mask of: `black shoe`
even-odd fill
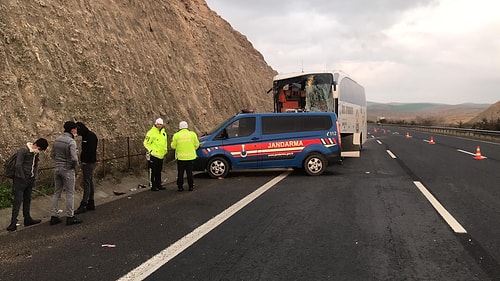
[[[161,190],[166,190],[166,188],[162,186],[159,186],[158,189]]]
[[[151,191],[159,191],[159,189],[155,187],[153,187],[152,186]]]
[[[178,190],[178,192],[180,192],[184,191],[183,187],[179,187]]]
[[[95,210],[95,205],[94,200],[89,200],[86,205],[86,210],[92,211]]]
[[[188,187],[190,188],[187,190],[192,191],[194,190],[194,187]]]
[[[62,221],[59,217],[53,216],[51,216],[50,225],[55,225],[61,223]]]
[[[84,205],[80,205],[80,207],[74,211],[74,214],[81,214],[86,212],[86,206]]]
[[[75,216],[71,217],[67,217],[66,224],[66,225],[70,225],[79,224],[83,222],[84,221],[77,219],[79,218],[75,218],[77,217]]]
[[[38,224],[41,222],[41,219],[36,219],[28,218],[30,219],[25,219],[24,221],[24,225],[25,227],[33,225]]]
[[[17,230],[17,226],[16,223],[11,223],[7,228],[6,230],[11,232]]]

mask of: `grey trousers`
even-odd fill
[[[74,217],[74,203],[75,181],[75,169],[68,169],[56,168],[54,178],[55,183],[55,187],[54,194],[52,198],[52,205],[51,216],[58,216],[58,208],[59,202],[63,189],[66,193],[66,217]]]

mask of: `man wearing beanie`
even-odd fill
[[[51,157],[55,162],[55,172],[54,176],[55,186],[54,194],[52,198],[52,205],[50,225],[54,225],[63,222],[58,216],[58,205],[63,189],[66,193],[66,225],[78,224],[82,222],[74,216],[74,203],[75,181],[75,172],[78,164],[77,151],[77,147],[74,138],[77,134],[77,127],[75,122],[71,121],[64,122],[64,133],[56,138],[51,153]]]
[[[175,157],[177,161],[177,171],[178,169],[177,181],[178,191],[183,191],[184,175],[184,171],[186,171],[187,179],[188,183],[189,191],[193,191],[194,187],[193,167],[196,156],[196,150],[199,146],[199,142],[198,137],[196,133],[188,130],[188,125],[186,121],[181,121],[179,124],[179,131],[174,134],[172,140],[171,145],[172,149],[175,149]]]
[[[163,167],[163,160],[168,150],[167,134],[165,129],[163,125],[163,119],[159,118],[155,120],[155,124],[152,127],[146,134],[143,144],[147,151],[148,164],[148,168],[149,186],[152,191],[157,191],[167,189],[161,185],[161,174]]]

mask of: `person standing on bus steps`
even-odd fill
[[[166,188],[162,186],[161,174],[163,167],[163,160],[168,151],[168,145],[167,134],[165,129],[163,125],[163,119],[158,118],[153,126],[146,134],[143,144],[147,151],[146,156],[148,159],[148,168],[149,186],[153,192],[154,191],[165,190]]]
[[[39,152],[47,150],[48,144],[47,139],[41,138],[33,143],[29,142],[24,146],[20,148],[17,152],[15,167],[15,172],[13,180],[14,199],[13,204],[11,222],[6,231],[15,231],[17,228],[17,218],[20,210],[21,202],[23,205],[24,227],[40,223],[41,219],[33,219],[30,214],[31,197],[38,171],[39,156]]]
[[[54,193],[52,200],[52,204],[50,225],[58,224],[62,222],[58,215],[58,205],[63,189],[66,193],[66,225],[72,225],[81,223],[83,222],[74,215],[74,203],[75,179],[76,169],[78,165],[77,146],[74,138],[77,134],[77,126],[75,122],[71,121],[66,121],[63,126],[64,128],[64,133],[55,139],[50,157],[55,160],[54,184],[55,182]]]
[[[198,137],[196,133],[188,130],[188,125],[186,121],[181,121],[179,124],[179,131],[174,134],[172,139],[171,146],[172,149],[175,149],[175,157],[177,161],[177,171],[178,169],[177,181],[178,191],[183,191],[183,183],[184,171],[186,171],[187,178],[189,189],[189,191],[193,191],[194,187],[194,182],[193,171],[194,161],[196,158],[196,150],[199,146],[199,142]]]
[[[75,214],[79,214],[83,213],[87,210],[95,210],[94,193],[94,183],[93,179],[95,167],[96,168],[98,139],[95,133],[88,129],[85,124],[81,122],[77,122],[77,134],[82,137],[80,160],[83,178],[82,177],[83,192],[82,199],[80,205],[76,211],[75,209]]]

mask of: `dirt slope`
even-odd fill
[[[500,118],[500,101],[498,101],[479,114],[471,120],[470,119],[469,123],[472,124],[483,121],[485,118],[487,121],[491,121],[493,122]]]
[[[171,121],[167,126],[169,134],[175,133],[179,120],[187,120],[193,129],[200,132],[245,107],[253,107],[260,111],[272,111],[272,101],[265,92],[270,86],[275,72],[248,40],[210,9],[203,0],[173,0],[167,1],[145,0],[107,0],[29,1],[5,0],[0,2],[0,101],[2,108],[0,112],[0,157],[12,144],[28,141],[39,136],[53,140],[61,131],[64,120],[74,119],[84,122],[102,137],[109,138],[120,136],[142,136],[158,116]]]

